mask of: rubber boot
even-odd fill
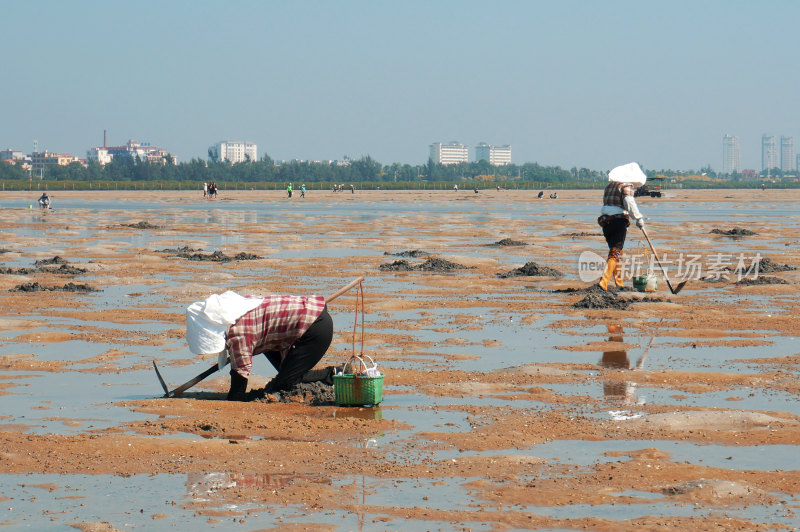
[[[608,290],[608,284],[614,274],[618,264],[618,254],[616,248],[612,248],[609,252],[604,272],[598,284],[603,290]]]
[[[342,366],[329,366],[322,369],[312,370],[307,371],[303,376],[301,382],[307,383],[314,382],[321,382],[332,387],[333,383],[333,375],[337,372],[342,372]]]
[[[248,379],[242,376],[237,372],[232,370],[230,373],[231,375],[231,385],[227,397],[227,401],[244,401],[248,383]]]
[[[623,288],[624,284],[624,279],[622,273],[621,260],[622,262],[622,250],[618,250],[617,255],[616,253],[617,262],[615,266],[614,273],[613,277],[617,288]]]

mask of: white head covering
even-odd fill
[[[628,183],[636,185],[643,185],[646,180],[646,176],[639,166],[635,161],[615,168],[609,172],[609,182]]]
[[[239,318],[262,303],[263,298],[253,297],[244,297],[232,291],[227,291],[220,295],[214,294],[204,301],[195,302],[186,309],[186,337],[190,350],[196,354],[218,354],[226,349],[225,334],[228,328]]]

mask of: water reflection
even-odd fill
[[[299,480],[309,481],[315,483],[331,484],[331,479],[318,475],[296,474],[252,473],[203,472],[195,471],[188,473],[186,485],[188,493],[202,493],[211,494],[216,491],[236,487],[250,487],[275,489],[284,488]]]
[[[644,404],[645,399],[636,397],[636,383],[628,378],[619,379],[621,373],[609,373],[604,376],[603,387],[604,396],[608,399],[622,402],[627,405]],[[623,370],[637,370],[642,369],[654,337],[650,341],[646,349],[632,367],[630,363],[627,350],[623,349],[604,351],[598,365],[605,368]],[[608,341],[622,344],[624,340],[623,336],[624,332],[623,326],[609,324],[607,327],[609,336]]]

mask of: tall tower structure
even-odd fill
[[[794,156],[793,137],[789,137],[781,136],[780,158],[781,162],[781,170],[785,172],[789,172],[794,170]]]
[[[724,174],[738,173],[741,171],[740,162],[740,157],[738,139],[737,137],[726,134],[723,138],[723,164],[722,166]]]
[[[770,170],[779,167],[779,162],[777,145],[775,136],[762,135],[762,170]]]

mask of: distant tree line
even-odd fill
[[[595,187],[607,179],[607,170],[600,171],[581,168],[564,169],[558,166],[543,166],[536,163],[512,164],[496,167],[487,161],[467,162],[449,165],[438,164],[429,159],[425,165],[414,165],[399,163],[384,165],[368,156],[343,164],[323,162],[293,161],[277,164],[266,154],[262,159],[232,164],[225,161],[195,159],[175,165],[154,163],[136,158],[117,157],[104,167],[92,160],[85,166],[77,162],[66,166],[48,165],[43,171],[32,176],[18,165],[0,164],[0,180],[19,181],[38,178],[49,181],[82,182],[126,182],[199,183],[212,181],[230,183],[375,183],[454,182],[471,181],[485,183],[504,183],[523,182],[575,187]],[[699,171],[645,170],[648,176],[684,176],[685,181],[692,181],[691,175],[736,182],[747,181],[741,174],[722,175],[714,172],[709,165]],[[774,169],[760,172],[760,177],[782,177],[788,173]]]
[[[77,162],[66,166],[49,165],[32,177],[52,181],[112,181],[241,182],[245,183],[266,182],[288,183],[301,182],[318,182],[337,183],[370,182],[460,181],[478,179],[484,181],[504,181],[513,180],[547,182],[586,181],[602,179],[604,174],[584,168],[567,170],[530,163],[518,165],[494,166],[485,161],[443,165],[429,160],[424,166],[398,163],[383,165],[369,156],[343,164],[323,162],[294,161],[277,164],[267,155],[259,160],[234,163],[194,159],[176,165],[153,163],[136,158],[117,157],[103,167],[95,161],[89,161],[87,167]],[[19,166],[0,163],[0,179],[14,180],[27,179],[31,176]]]

